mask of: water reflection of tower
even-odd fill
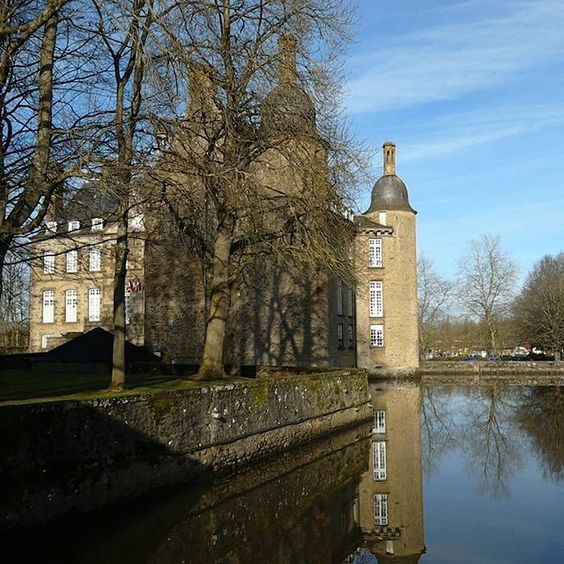
[[[359,491],[359,521],[365,547],[376,556],[380,564],[387,562],[417,563],[424,552],[423,505],[420,418],[420,408],[421,394],[419,385],[414,383],[374,382],[371,386],[374,421],[370,450],[369,471],[362,476]]]

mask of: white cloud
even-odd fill
[[[465,93],[502,84],[524,70],[561,58],[564,53],[564,1],[552,1],[519,3],[507,1],[503,4],[506,15],[490,16],[480,15],[492,13],[483,4],[475,3],[480,12],[465,16],[466,21],[442,25],[383,42],[371,52],[353,61],[357,78],[350,82],[347,105],[351,113],[375,112],[457,98]]]

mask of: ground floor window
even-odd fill
[[[100,321],[101,317],[101,290],[98,288],[89,289],[88,300],[88,309],[89,321],[94,322]]]
[[[370,347],[384,347],[384,325],[370,325]]]
[[[76,289],[70,289],[65,291],[65,321],[68,323],[72,323],[77,322],[77,311],[78,297],[78,293]]]
[[[374,495],[374,524],[377,526],[383,526],[388,525],[388,494],[383,493]]]
[[[42,319],[43,323],[54,323],[54,318],[55,298],[54,291],[44,291],[42,298]]]

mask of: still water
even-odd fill
[[[564,555],[564,387],[443,387],[404,383],[376,382],[371,385],[374,419],[370,425],[359,427],[291,452],[202,489],[193,488],[78,519],[57,528],[21,539],[13,556],[3,561],[118,563],[227,563],[231,564],[368,563],[563,563]]]

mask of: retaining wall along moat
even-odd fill
[[[67,401],[0,408],[0,456],[2,461],[0,493],[1,529],[26,526],[74,511],[90,510],[129,496],[140,495],[164,487],[211,475],[215,471],[225,471],[371,418],[367,377],[361,371],[340,371],[313,375],[200,386],[191,390],[85,401]]]

